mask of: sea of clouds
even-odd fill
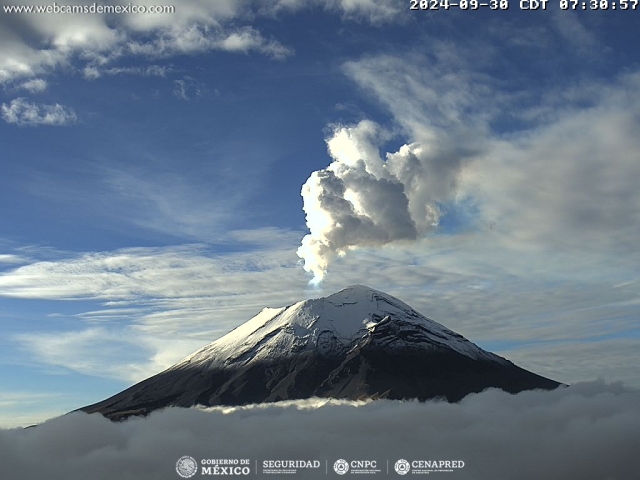
[[[462,460],[465,468],[435,474],[438,478],[510,480],[542,479],[583,480],[590,479],[625,480],[637,478],[637,448],[640,443],[640,393],[620,385],[598,381],[559,388],[554,391],[529,391],[514,395],[493,389],[467,397],[457,404],[435,401],[425,403],[392,401],[351,402],[316,399],[232,408],[194,409],[171,408],[121,423],[113,423],[97,414],[74,413],[48,421],[34,428],[0,430],[0,467],[3,478],[62,480],[89,479],[147,480],[180,479],[174,467],[181,456],[188,455],[200,462],[204,459],[250,459],[253,472],[265,460],[320,460],[322,469],[302,471],[290,478],[326,478],[325,461],[328,466],[328,476],[338,477],[331,467],[336,460],[376,460],[383,476],[399,477],[392,468],[396,460]],[[194,478],[204,478],[199,471]],[[388,460],[391,470],[386,474]]]

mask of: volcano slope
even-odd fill
[[[171,406],[181,407],[248,404],[315,397],[328,397],[354,400],[383,398],[427,400],[439,397],[453,403],[469,394],[493,387],[512,393],[534,389],[553,389],[561,384],[523,369],[503,358],[480,348],[462,336],[427,318],[393,296],[361,285],[356,285],[324,298],[305,300],[283,308],[266,308],[250,320],[166,370],[98,403],[79,409],[88,413],[98,412],[113,420],[120,420],[135,415],[146,415],[155,410]]]

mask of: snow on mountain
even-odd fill
[[[424,348],[431,348],[434,344],[450,348],[473,359],[485,358],[497,361],[505,360],[481,349],[460,335],[418,313],[408,305],[389,295],[362,285],[354,285],[324,298],[304,300],[287,307],[263,309],[259,314],[221,338],[188,357],[174,367],[207,363],[211,366],[222,366],[210,363],[213,356],[227,365],[235,361],[266,358],[276,356],[284,357],[298,354],[304,349],[316,349],[322,353],[328,353],[332,350],[346,350],[359,340],[374,332],[379,323],[392,318],[405,324],[405,328],[422,327],[432,343],[424,344]],[[398,342],[394,347],[402,348],[404,342]]]

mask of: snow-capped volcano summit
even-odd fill
[[[382,292],[360,285],[355,285],[323,298],[302,301],[287,307],[277,308],[266,308],[247,322],[211,344],[188,357],[172,368],[178,368],[182,365],[207,363],[210,367],[212,358],[216,358],[226,366],[234,363],[296,356],[303,352],[314,351],[325,357],[344,353],[365,341],[390,322],[401,328],[387,340],[385,347],[398,349],[407,348],[429,349],[448,348],[474,359],[486,359],[505,362],[502,358],[484,351],[458,334],[423,316],[401,301]],[[419,342],[409,336],[411,332],[422,335]],[[408,335],[401,335],[400,329]]]
[[[556,388],[558,383],[519,368],[503,358],[483,350],[460,335],[425,317],[395,297],[361,285],[355,285],[324,298],[306,300],[282,308],[266,308],[247,322],[163,372],[140,383],[102,402],[82,409],[87,412],[99,412],[112,419],[142,414],[167,406],[234,405],[303,398],[314,396],[359,399],[371,397],[400,399],[444,397],[454,402],[469,394],[490,387],[497,387],[512,392],[536,388]]]

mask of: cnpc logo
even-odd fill
[[[335,472],[340,475],[348,473],[351,469],[352,473],[372,473],[372,471],[377,469],[377,460],[353,460],[350,462],[344,459],[340,459],[335,462],[333,467]]]
[[[349,470],[349,464],[346,460],[342,459],[340,459],[335,462],[333,467],[335,472],[340,475],[342,475],[346,474]]]

